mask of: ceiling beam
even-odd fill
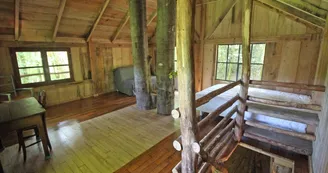
[[[293,15],[289,14],[277,9],[270,6],[266,4],[256,1],[254,1],[254,5],[262,7],[275,12],[284,16],[289,19],[297,22],[302,24],[311,29],[317,30],[320,29],[322,29],[316,25],[313,24],[307,21],[303,20],[301,20],[297,17]]]
[[[325,26],[325,19],[322,18],[314,15],[305,11],[301,10],[287,4],[279,2],[280,1],[274,0],[256,0],[258,1],[281,11],[284,13],[294,16],[298,19],[303,20],[312,24],[318,27],[323,29]]]
[[[229,0],[228,4],[224,10],[220,11],[221,12],[219,16],[218,17],[215,22],[210,29],[208,33],[207,33],[205,38],[207,39],[211,37],[217,28],[223,20],[224,18],[228,13],[234,6],[236,4],[237,0]]]
[[[111,39],[112,42],[114,42],[119,35],[122,30],[130,18],[130,14],[129,11],[128,11],[125,16],[121,21],[114,34]]]
[[[60,5],[59,10],[56,17],[57,17],[56,23],[54,29],[52,37],[53,42],[56,38],[59,26],[64,10],[66,4],[66,0],[61,0],[61,4]]]
[[[97,26],[100,20],[108,5],[110,1],[111,0],[106,0],[103,6],[102,7],[102,8],[95,22],[92,27],[92,29],[91,29],[87,38],[87,42],[89,42],[95,29]]]
[[[15,40],[17,41],[19,38],[19,32],[20,34],[19,30],[20,28],[19,22],[19,18],[20,4],[20,0],[15,0],[15,24],[14,28],[15,32]]]
[[[303,0],[277,0],[283,3],[285,3],[300,9],[307,12],[325,19],[327,15],[328,11],[325,9],[321,8]]]
[[[157,15],[157,10],[155,10],[151,15],[148,20],[147,25],[148,27],[156,17]]]

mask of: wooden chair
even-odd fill
[[[19,145],[19,153],[23,148],[24,163],[26,160],[26,148],[30,147],[37,144],[41,142],[41,140],[39,136],[39,132],[37,127],[36,126],[32,126],[32,127],[25,128],[23,129],[17,130],[17,133]],[[43,90],[39,92],[38,96],[38,100],[41,105],[45,108],[46,104],[46,92]],[[26,140],[33,138],[34,136],[36,139],[36,141],[31,144],[30,144],[26,146],[25,143]],[[26,136],[24,136],[24,131],[29,131],[32,130],[34,131],[34,134]],[[51,145],[49,144],[48,144],[50,149],[51,149]]]
[[[18,91],[28,91],[30,92],[30,96],[33,97],[34,95],[33,89],[31,88],[16,88],[14,81],[13,76],[0,76],[0,97],[2,97],[1,101],[9,101],[9,102],[16,99],[19,99],[18,95]]]

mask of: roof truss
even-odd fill
[[[19,38],[19,33],[20,33],[19,31],[20,27],[19,22],[19,18],[20,4],[20,0],[15,0],[15,23],[14,27],[15,33],[15,40],[17,41]]]
[[[295,17],[296,18],[302,20],[311,24],[318,27],[323,29],[325,26],[325,19],[317,16],[310,13],[297,8],[288,4],[275,0],[257,0],[257,1],[267,5],[276,9],[282,12]]]
[[[53,33],[52,38],[53,42],[56,38],[59,26],[64,10],[66,4],[66,0],[61,0],[61,2],[57,16],[56,22]]]
[[[91,29],[87,38],[87,42],[89,42],[95,29],[97,26],[100,20],[108,5],[110,1],[111,0],[106,0],[103,6],[102,7],[102,8],[96,20]]]

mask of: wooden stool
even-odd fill
[[[19,144],[19,150],[20,152],[22,148],[23,149],[24,163],[26,160],[26,148],[32,146],[41,142],[41,140],[39,136],[39,131],[37,127],[38,126],[34,126],[30,127],[18,130],[17,131],[18,140]],[[38,98],[38,102],[45,108],[46,104],[46,92],[43,90],[39,92]],[[27,146],[25,145],[25,141],[33,137],[35,136],[37,141]],[[33,135],[25,136],[23,134],[24,131],[28,131],[29,130],[33,130],[34,132],[34,134]],[[49,142],[48,145],[51,151],[52,148]]]
[[[18,130],[17,131],[18,140],[19,144],[19,152],[20,152],[22,148],[23,150],[24,162],[26,161],[26,148],[27,148],[36,144],[40,143],[41,141],[41,140],[39,136],[39,132],[37,127],[35,126],[33,126],[31,127]],[[34,142],[31,144],[27,146],[25,145],[25,141],[33,137],[36,137],[36,142]],[[34,134],[28,136],[24,136],[23,133],[24,131],[28,131],[29,130],[33,130],[34,132]]]

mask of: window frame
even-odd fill
[[[230,44],[217,44],[216,49],[215,63],[214,74],[214,81],[215,81],[234,82],[240,79],[238,79],[238,78],[240,71],[239,72],[239,67],[242,66],[242,62],[240,62],[240,56],[238,56],[238,58],[237,62],[228,62],[229,50],[229,46],[233,45],[237,45],[241,47],[243,45],[240,43],[232,43]],[[237,66],[236,79],[235,81],[227,79],[227,74],[228,64],[238,65]],[[226,62],[219,62],[218,60],[219,50],[218,52],[219,46],[228,46],[227,51]],[[266,46],[264,52],[264,56],[263,63],[252,63],[252,53],[253,45],[256,44],[263,44],[267,45],[267,43],[262,43],[258,42],[260,43],[251,43],[250,52],[250,58],[251,64],[250,69],[252,66],[253,65],[260,65],[262,66],[262,70],[261,79],[262,81],[263,75],[263,71],[265,60],[265,58]],[[218,64],[225,64],[226,67],[225,72],[225,80],[217,78],[217,72]],[[242,53],[240,48],[239,47],[238,54],[239,55]]]
[[[18,87],[36,87],[50,85],[62,83],[73,82],[74,80],[73,66],[72,63],[71,52],[70,48],[63,48],[65,47],[59,48],[60,47],[56,48],[10,48],[10,52],[12,59],[12,63],[14,74],[15,85]],[[44,73],[44,77],[45,81],[43,82],[32,83],[24,84],[21,83],[21,79],[19,71],[20,68],[19,68],[17,60],[16,52],[23,52],[21,51],[28,52],[33,52],[37,51],[41,53],[42,65],[42,66]],[[52,81],[50,77],[50,70],[48,62],[47,53],[47,51],[66,51],[67,53],[70,78],[66,79],[58,80],[54,80]],[[42,67],[37,67],[40,68]]]

